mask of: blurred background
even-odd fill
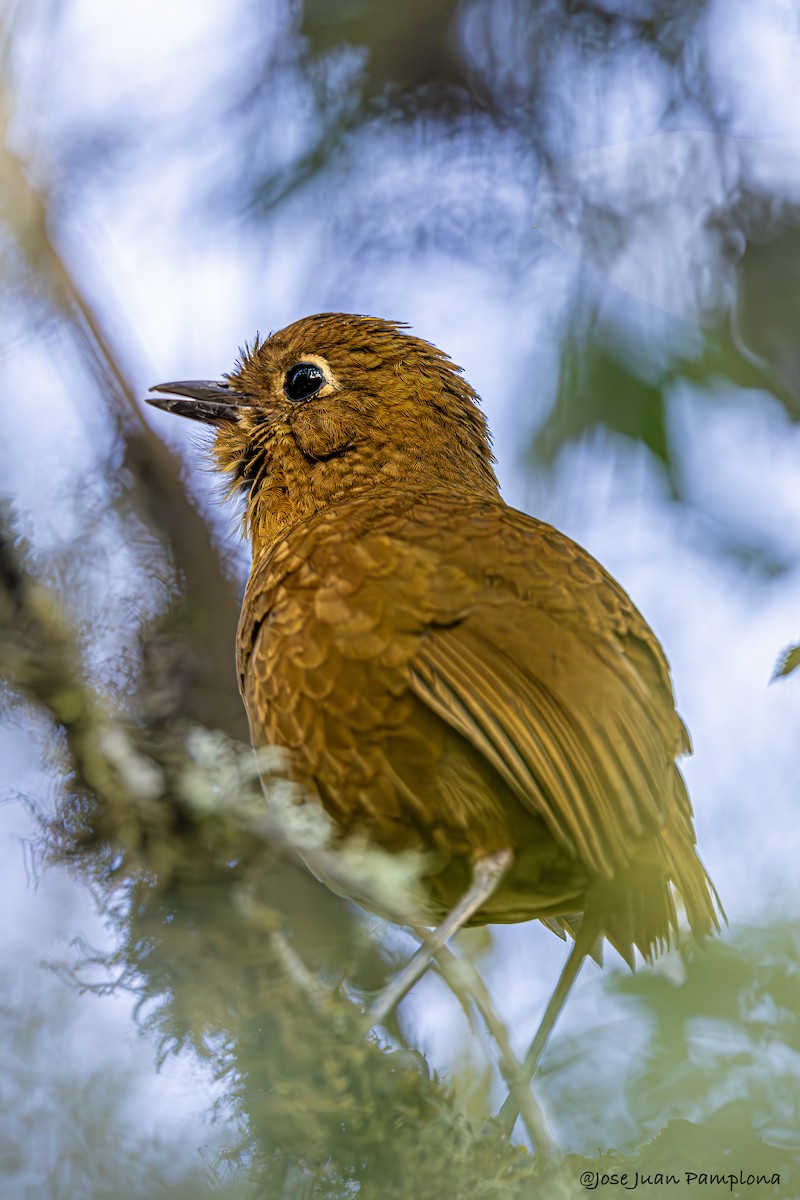
[[[146,408],[141,397],[159,379],[219,378],[244,342],[310,313],[336,309],[401,319],[453,356],[484,400],[505,500],[558,526],[589,549],[629,591],[665,646],[696,753],[685,764],[702,855],[730,917],[724,943],[702,958],[690,949],[631,979],[609,951],[605,974],[588,964],[543,1066],[540,1097],[560,1146],[582,1164],[601,1150],[670,1170],[760,1170],[783,1175],[780,1188],[745,1195],[797,1195],[800,895],[800,675],[769,682],[800,637],[800,5],[794,0],[225,0],[101,4],[87,0],[4,0],[0,9],[0,495],[8,547],[0,663],[4,675],[0,810],[3,1072],[0,1078],[0,1175],[7,1198],[191,1195],[360,1196],[426,1195],[413,1171],[425,1169],[431,1196],[534,1195],[535,1158],[464,1141],[464,1115],[478,1126],[505,1095],[490,1054],[441,980],[424,979],[363,1062],[326,1069],[347,1038],[301,1008],[273,931],[282,929],[317,983],[349,975],[352,999],[369,992],[414,943],[311,882],[288,854],[262,844],[238,811],[223,821],[203,788],[217,761],[199,726],[246,741],[233,670],[233,632],[248,561],[235,508],[222,504],[197,429]],[[521,1054],[558,974],[565,947],[534,923],[464,938]],[[114,768],[112,785],[97,775],[97,733]],[[186,763],[201,780],[187,801]]]

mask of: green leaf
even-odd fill
[[[783,652],[777,663],[770,682],[774,682],[780,678],[787,676],[793,672],[800,664],[800,644],[792,647]]]

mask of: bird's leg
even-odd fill
[[[495,1011],[487,988],[478,972],[471,963],[453,954],[447,946],[440,946],[436,953],[436,960],[440,973],[470,1018],[469,1005],[473,1005],[482,1017],[487,1031],[495,1042],[499,1069],[515,1100],[534,1147],[538,1153],[550,1159],[558,1157],[559,1150],[548,1128],[545,1115],[524,1075],[524,1068],[517,1060],[512,1050],[507,1028]]]
[[[591,952],[595,942],[602,931],[602,924],[585,918],[579,931],[535,1035],[526,1054],[521,1071],[522,1078],[528,1083],[533,1079],[539,1060],[562,1008],[575,981],[585,958]],[[519,1114],[519,1104],[513,1093],[510,1092],[498,1114],[496,1120],[507,1137],[511,1136]]]
[[[460,900],[398,975],[382,992],[368,1010],[370,1023],[374,1024],[384,1020],[426,970],[438,949],[473,916],[496,890],[513,861],[513,853],[510,848],[505,848],[474,861],[470,887]]]

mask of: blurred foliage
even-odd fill
[[[554,409],[536,437],[534,451],[537,461],[550,465],[566,444],[599,428],[643,443],[669,472],[673,464],[666,428],[665,399],[663,388],[637,376],[621,357],[615,355],[604,338],[582,344],[571,339],[563,348],[560,388]]]
[[[461,5],[458,0],[413,0],[401,8],[374,0],[355,4],[350,0],[311,0],[303,6],[300,22],[300,35],[307,40],[307,53],[318,58],[332,54],[346,45],[363,48],[366,58],[362,88],[365,101],[384,95],[387,88],[396,88],[406,95],[433,88],[469,90],[469,71],[455,44],[456,17]]]
[[[800,416],[800,354],[796,334],[800,317],[800,300],[797,283],[800,266],[800,209],[787,206],[777,219],[770,219],[761,211],[751,230],[747,230],[748,240],[739,263],[734,322],[735,334],[756,361],[765,364],[771,373],[775,389],[794,417]]]
[[[5,1050],[0,1092],[3,1118],[0,1128],[0,1176],[4,1197],[48,1196],[48,1200],[73,1200],[78,1197],[162,1200],[212,1195],[208,1170],[184,1154],[178,1172],[175,1168],[175,1148],[168,1140],[134,1127],[130,1117],[131,1095],[136,1093],[135,1072],[105,1063],[88,1069],[80,1048],[72,1047],[63,983],[43,977],[30,992],[20,992],[18,981],[6,988],[0,1012],[0,1032]],[[15,976],[14,962],[3,963],[4,977]],[[233,1193],[214,1188],[213,1195],[233,1197]],[[181,1176],[181,1184],[175,1187],[176,1174]]]
[[[674,500],[688,502],[680,469],[680,451],[669,434],[670,397],[675,386],[682,381],[713,394],[722,386],[769,390],[780,399],[794,420],[800,413],[800,392],[788,391],[765,365],[742,353],[724,331],[709,331],[690,352],[677,346],[666,363],[654,364],[652,356],[620,343],[619,332],[602,321],[593,329],[582,333],[576,320],[562,346],[559,383],[554,406],[533,440],[531,459],[538,468],[552,466],[562,449],[601,430],[644,446],[663,469]],[[800,273],[800,256],[794,267]]]
[[[557,1037],[542,1068],[540,1083],[558,1127],[567,1128],[579,1108],[593,1113],[608,1149],[595,1160],[585,1159],[585,1170],[634,1175],[678,1174],[682,1195],[795,1196],[800,1188],[800,974],[800,926],[794,924],[741,928],[724,942],[714,942],[701,953],[689,946],[666,970],[605,977],[605,990],[623,998],[626,1015],[621,1022],[586,1028],[577,1038]],[[732,1187],[729,1177],[716,1185],[687,1180],[686,1172],[729,1175],[766,1174],[769,1185]],[[643,1021],[642,1051],[620,1057],[630,1029]],[[662,1185],[642,1186],[643,1195],[663,1194]],[[597,1188],[600,1195],[617,1194],[609,1189]]]
[[[314,66],[329,63],[348,49],[356,51],[362,65],[356,81],[348,77],[344,85],[352,92],[351,107],[358,123],[389,114],[413,121],[423,115],[438,119],[486,112],[499,121],[524,124],[527,135],[541,149],[547,129],[549,80],[547,67],[565,46],[577,54],[588,57],[617,52],[622,56],[627,45],[639,39],[672,68],[679,67],[706,4],[690,0],[677,4],[660,3],[611,5],[590,0],[507,0],[489,5],[482,0],[413,0],[400,8],[382,0],[310,0],[298,11],[298,26],[288,33],[293,38],[299,33],[303,68],[312,75]],[[702,97],[702,74],[680,80],[680,85],[698,99]]]

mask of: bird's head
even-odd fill
[[[168,394],[147,399],[154,406],[208,423],[216,430],[213,452],[218,467],[229,475],[232,489],[246,494],[246,521],[256,547],[271,543],[286,527],[320,509],[368,491],[391,488],[413,491],[448,491],[497,496],[488,431],[474,391],[446,355],[427,342],[410,335],[396,322],[349,314],[321,314],[301,320],[246,348],[234,371],[219,382],[197,381],[160,384],[151,391]]]

